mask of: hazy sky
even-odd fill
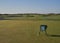
[[[0,13],[60,13],[60,0],[0,0]]]

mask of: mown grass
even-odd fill
[[[34,20],[36,21],[30,20],[0,20],[0,43],[60,43],[60,37],[49,37],[47,36],[43,33],[42,32],[39,36],[40,26],[42,24],[46,24],[48,26],[47,31],[48,34],[53,35],[51,34],[55,35],[59,35],[60,33],[60,21],[49,21],[43,20],[39,21],[41,20],[38,21]]]

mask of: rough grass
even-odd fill
[[[47,24],[48,25],[47,32],[48,34],[53,35],[51,34],[55,35],[59,35],[60,33],[60,21],[48,21],[42,20],[44,21],[40,20],[42,21],[38,21],[24,20],[1,20],[0,23],[0,43],[60,43],[60,37],[49,37],[47,36],[43,33],[42,32],[39,36],[39,31],[41,23],[42,24]]]

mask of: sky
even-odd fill
[[[60,13],[60,0],[0,0],[0,13],[10,13],[8,14],[15,13],[13,14],[18,13]]]

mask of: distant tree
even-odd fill
[[[56,13],[49,13],[49,15],[54,15]]]
[[[60,15],[60,13],[59,13],[55,15]]]
[[[7,14],[3,14],[7,16],[9,15]]]

